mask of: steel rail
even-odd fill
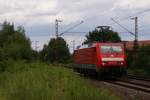
[[[131,75],[127,75],[127,78],[138,80],[145,81],[149,81],[150,83],[150,77],[146,76],[139,76]]]
[[[150,93],[150,86],[149,88],[142,86],[129,83],[125,82],[117,81],[118,82],[107,81],[106,82],[117,85],[122,86],[127,88],[136,90],[148,93]]]
[[[145,84],[145,81],[141,80],[140,79],[141,82],[140,83],[135,81],[135,78],[134,81],[130,79],[117,78],[113,77],[113,79],[116,81],[104,81],[112,84],[113,84],[122,86],[128,88],[140,91],[147,92],[145,93],[150,93],[150,84]]]

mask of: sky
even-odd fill
[[[60,33],[77,24],[81,22],[81,21],[85,21],[84,22],[68,32],[72,32],[70,33],[66,33],[62,36],[67,42],[70,49],[71,50],[72,50],[73,40],[75,40],[76,46],[82,44],[82,43],[85,39],[85,35],[90,31],[94,30],[97,26],[111,26],[114,31],[118,32],[122,39],[123,40],[134,40],[134,38],[130,33],[123,29],[111,20],[112,18],[114,19],[129,30],[133,32],[134,32],[134,20],[131,20],[132,17],[138,16],[139,39],[140,40],[150,40],[150,35],[149,30],[150,22],[149,17],[150,19],[150,1],[148,0],[0,0],[0,23],[3,23],[4,19],[15,24],[15,26],[20,26],[20,25],[24,27],[26,31],[26,35],[31,39],[32,43],[32,46],[35,50],[35,44],[37,43],[37,45],[41,50],[44,43],[45,45],[50,39],[51,38],[55,37],[55,20],[58,19],[63,21],[59,24],[59,33]]]

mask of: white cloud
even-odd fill
[[[4,0],[0,0],[0,22],[2,22],[6,20],[13,22],[18,25],[22,25],[25,26],[29,36],[34,40],[36,39],[40,41],[45,40],[47,39],[48,35],[52,35],[53,32],[54,34],[54,23],[56,18],[64,20],[63,21],[60,25],[60,27],[61,31],[66,29],[71,26],[81,21],[82,20],[84,20],[84,24],[75,29],[74,31],[85,31],[87,32],[94,29],[96,26],[101,25],[111,25],[117,32],[124,31],[122,29],[110,20],[112,17],[119,18],[116,20],[120,21],[120,23],[124,25],[129,29],[133,31],[134,25],[133,21],[129,20],[129,16],[133,16],[138,15],[139,17],[139,26],[145,26],[144,31],[141,31],[144,28],[140,28],[140,34],[141,33],[148,33],[149,30],[146,31],[147,28],[150,22],[149,23],[149,18],[150,14],[147,12],[150,11],[150,1],[148,0]],[[82,41],[81,40],[80,36],[85,36],[85,34],[80,34],[73,37],[77,40],[77,44]],[[133,38],[128,35],[121,35],[123,39],[131,39]],[[41,37],[36,38],[36,33],[39,37],[39,32],[46,33],[48,34],[42,35],[41,36]],[[144,35],[139,39],[149,39],[150,36]],[[68,41],[72,40],[73,36],[71,37],[69,36],[64,38]],[[141,12],[145,11],[145,13]],[[44,28],[46,27],[47,29]],[[44,43],[43,41],[42,44]]]
[[[48,22],[49,20],[50,22],[50,18],[47,17],[51,16],[55,16],[57,12],[56,9],[57,1],[53,0],[49,1],[50,0],[33,0],[31,1],[27,0],[29,1],[23,0],[5,0],[5,2],[1,0],[0,1],[0,17],[1,21],[5,20],[12,21],[16,23],[18,23],[25,24],[30,26],[31,25],[44,24]]]

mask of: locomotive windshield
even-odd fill
[[[123,51],[121,46],[101,46],[101,49],[102,53],[109,53],[107,52],[112,53],[117,52],[118,53]]]

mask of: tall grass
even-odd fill
[[[26,64],[22,62],[18,62],[20,63],[16,63],[12,64],[12,70],[10,70],[11,66],[8,67],[6,71],[0,74],[0,100],[116,100],[120,99],[114,96],[108,91],[101,88],[98,88],[89,84],[73,73],[71,70],[63,68],[64,67],[58,66],[49,65],[42,63],[38,63]]]

